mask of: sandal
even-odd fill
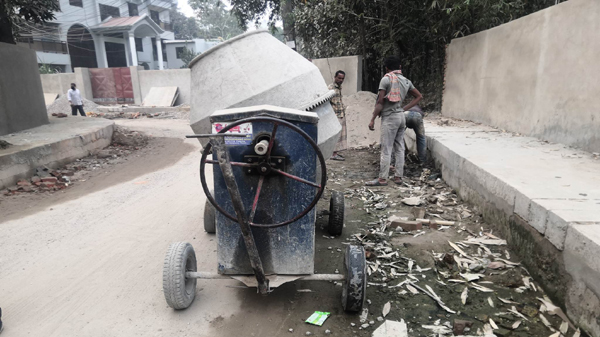
[[[394,183],[398,185],[402,185],[403,181],[402,182],[402,177],[394,177],[393,180]]]
[[[387,181],[384,181],[382,182],[378,179],[374,179],[376,180],[369,181],[364,184],[367,186],[386,186],[388,185]]]
[[[336,154],[330,157],[331,160],[341,161],[345,161],[345,158],[339,155],[340,154]]]

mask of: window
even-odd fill
[[[185,47],[176,47],[176,57],[177,59],[181,59],[182,57],[183,52],[184,54]]]
[[[155,38],[151,38],[152,43],[153,55],[153,60],[156,61],[158,60],[158,54],[156,44],[156,40]]]
[[[153,21],[158,24],[160,24],[160,21],[159,12],[151,10],[150,11],[150,16]]]
[[[101,20],[103,22],[106,18],[111,17],[115,18],[120,16],[119,8],[111,6],[100,4],[99,5]]]
[[[135,41],[136,51],[141,52],[143,52],[143,43],[142,38],[135,38]]]
[[[69,0],[69,4],[72,6],[83,7],[83,0]]]
[[[130,3],[128,1],[128,8],[129,16],[137,16],[139,15],[138,6],[136,4]]]

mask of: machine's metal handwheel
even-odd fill
[[[248,220],[251,226],[267,228],[272,228],[287,225],[298,220],[310,212],[316,205],[324,190],[327,178],[325,160],[317,144],[308,134],[298,127],[286,121],[277,118],[269,117],[253,117],[240,120],[225,127],[218,133],[225,133],[229,130],[237,126],[245,123],[260,122],[268,122],[273,124],[273,128],[266,153],[263,157],[264,161],[257,163],[230,162],[230,165],[247,168],[254,168],[260,171],[268,173],[275,173],[311,186],[317,188],[317,192],[309,205],[301,212],[291,219],[279,223],[271,224],[258,224],[253,222],[266,174],[260,176],[252,206]],[[279,126],[284,126],[301,135],[311,146],[318,157],[321,170],[321,180],[320,184],[315,183],[272,167],[270,163],[271,152],[274,146],[277,130]],[[218,161],[207,159],[208,154],[211,153],[212,146],[210,141],[204,149],[202,154],[200,166],[200,174],[202,186],[208,201],[214,205],[215,209],[234,222],[238,222],[238,218],[224,210],[221,206],[217,204],[212,195],[206,182],[205,171],[205,164],[219,164]]]

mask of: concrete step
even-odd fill
[[[487,221],[497,222],[513,244],[531,246],[519,248],[529,256],[521,256],[528,267],[536,270],[541,282],[553,290],[555,297],[563,300],[570,317],[594,336],[600,336],[600,279],[600,184],[600,158],[596,155],[559,144],[548,143],[534,138],[520,136],[468,122],[456,121],[444,126],[438,121],[425,123],[428,145],[435,160],[441,167],[444,179],[465,199],[481,206]],[[525,228],[514,227],[517,223],[525,224]],[[550,275],[558,272],[566,275]]]
[[[13,144],[8,148],[0,151],[0,189],[14,185],[19,179],[28,178],[34,174],[36,168],[44,165],[50,168],[56,168],[83,157],[87,156],[93,151],[104,148],[110,144],[114,128],[114,122],[106,119],[69,116],[65,118],[50,117],[50,124],[3,136],[0,139]]]

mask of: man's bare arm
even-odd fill
[[[408,91],[414,97],[409,104],[402,108],[406,111],[410,110],[410,109],[416,105],[421,101],[423,97],[421,93],[415,88],[412,89]]]
[[[380,115],[383,108],[384,99],[386,94],[386,90],[379,90],[378,96],[377,99],[373,113],[372,118],[369,124],[369,128],[372,132],[374,129],[374,123],[376,118]]]

